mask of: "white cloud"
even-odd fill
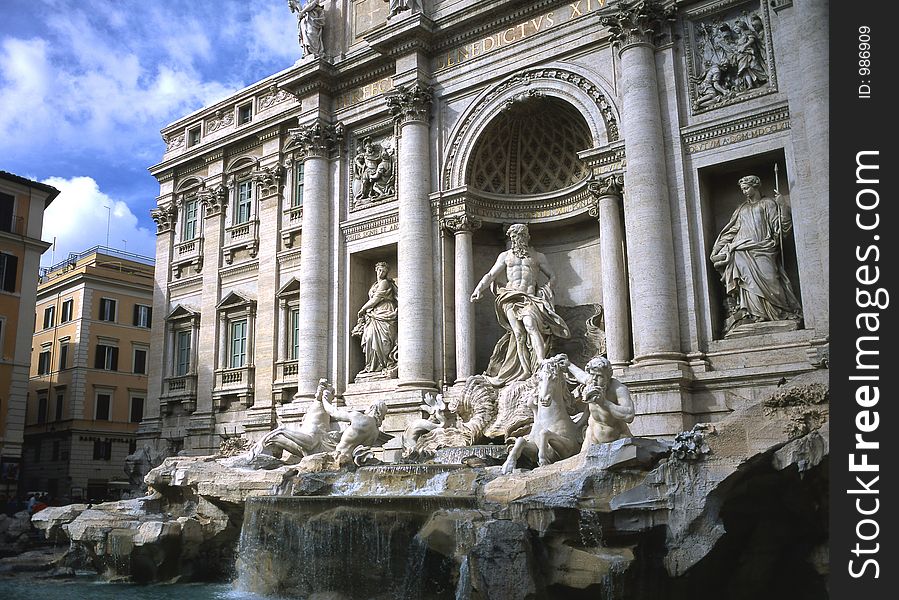
[[[95,180],[89,177],[76,177],[69,179],[51,177],[42,182],[55,187],[62,193],[51,203],[44,216],[43,239],[52,242],[56,237],[56,248],[51,257],[51,249],[43,255],[41,264],[46,267],[54,260],[58,262],[66,258],[69,253],[81,252],[96,245],[106,245],[107,235],[107,217],[109,217],[109,246],[150,257],[155,257],[155,232],[139,226],[138,219],[125,202],[113,198],[101,191]]]

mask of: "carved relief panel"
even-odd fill
[[[351,179],[350,194],[350,210],[357,210],[386,202],[396,197],[396,142],[390,127],[369,127],[354,133],[350,148],[350,175]]]
[[[685,21],[690,98],[693,114],[697,114],[778,91],[767,3],[761,0],[724,0],[697,9],[685,11]]]

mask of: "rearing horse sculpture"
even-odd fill
[[[534,421],[530,434],[516,440],[502,468],[503,475],[511,473],[522,453],[542,466],[573,456],[580,451],[583,435],[583,425],[587,421],[582,417],[580,423],[575,423],[569,414],[568,409],[572,399],[565,377],[567,371],[568,359],[566,355],[560,354],[554,357],[543,360],[534,376],[538,380],[536,393],[529,402],[534,414]]]

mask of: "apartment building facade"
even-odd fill
[[[152,311],[153,259],[103,247],[93,247],[43,271],[37,292],[23,460],[23,476],[27,489],[46,491],[53,496],[96,500],[117,496],[117,483],[126,480],[123,470],[125,457],[134,450],[134,436],[145,410]]]
[[[34,305],[37,285],[40,256],[50,246],[41,240],[44,210],[60,194],[56,188],[9,173],[0,171],[0,494],[14,495],[18,490],[24,429]]]

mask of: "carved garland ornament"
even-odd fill
[[[612,107],[600,89],[587,78],[579,74],[559,68],[542,68],[518,74],[501,83],[485,96],[480,101],[465,119],[448,152],[447,166],[444,172],[444,187],[451,188],[451,180],[452,170],[455,159],[468,131],[481,114],[491,106],[496,98],[506,93],[512,88],[526,86],[540,80],[553,80],[571,83],[583,91],[592,99],[599,109],[605,124],[608,141],[613,142],[620,139],[619,127]],[[503,106],[510,106],[507,101]]]

